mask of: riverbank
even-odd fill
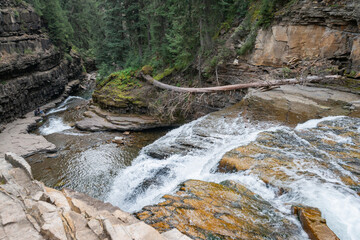
[[[97,240],[101,239],[124,240],[177,240],[179,239],[188,240],[188,238],[175,229],[166,233],[161,234],[153,228],[118,208],[69,189],[64,189],[60,191],[46,187],[40,182],[33,180],[30,166],[23,158],[11,153],[6,153],[4,159],[0,158],[0,215],[1,219],[0,228],[0,237],[5,239],[14,240],[27,238],[32,240],[39,239],[68,240],[70,239],[85,240]]]
[[[20,156],[26,157],[37,152],[44,151],[56,151],[56,146],[48,141],[42,136],[29,133],[29,129],[30,130],[35,127],[36,128],[38,122],[42,120],[42,117],[38,116],[34,116],[34,112],[30,112],[25,115],[8,124],[4,125],[0,135],[1,142],[0,143],[0,158],[4,158],[5,152],[12,152]],[[80,81],[76,80],[69,83],[66,87],[64,93],[60,97],[55,100],[40,107],[42,111],[46,112],[51,109],[54,108],[66,99],[73,90],[74,88],[78,88],[80,84]]]
[[[16,213],[32,220],[16,219],[10,225],[14,228],[34,222],[34,238],[48,236],[66,236],[58,239],[72,239],[68,236],[84,236],[91,239],[96,235],[97,239],[111,238],[123,230],[128,233],[135,229],[130,236],[149,231],[159,236],[157,231],[163,232],[158,239],[163,239],[169,230],[176,235],[181,234],[171,229],[175,227],[185,235],[205,239],[210,236],[226,237],[242,237],[252,238],[251,232],[262,234],[272,234],[252,224],[245,224],[243,219],[233,217],[238,214],[249,213],[250,219],[271,219],[270,226],[262,225],[275,233],[281,229],[286,229],[286,236],[295,236],[299,235],[299,239],[306,239],[307,235],[303,232],[297,217],[303,218],[302,223],[308,221],[304,217],[309,211],[317,217],[315,227],[325,225],[325,218],[341,237],[355,232],[345,232],[339,223],[329,220],[329,214],[338,214],[328,208],[320,210],[325,213],[324,220],[318,210],[306,207],[302,210],[293,210],[298,214],[295,218],[290,212],[290,207],[303,203],[301,200],[288,202],[287,198],[293,198],[300,191],[296,181],[290,182],[295,186],[287,189],[287,178],[280,184],[269,175],[265,180],[257,178],[252,163],[259,161],[267,168],[273,169],[285,167],[280,164],[287,156],[283,156],[277,160],[279,154],[275,154],[270,160],[263,161],[264,150],[241,157],[238,153],[235,159],[231,154],[240,146],[252,146],[251,142],[256,140],[267,147],[274,147],[277,139],[287,138],[288,131],[294,131],[282,125],[292,125],[312,119],[332,115],[341,115],[358,116],[360,95],[340,92],[332,90],[299,86],[290,86],[265,92],[252,92],[240,103],[229,108],[209,115],[176,129],[149,146],[144,148],[132,163],[116,172],[116,179],[112,179],[108,200],[113,204],[129,212],[137,212],[136,219],[124,224],[124,220],[117,215],[119,208],[104,213],[104,203],[82,194],[67,190],[59,191],[47,188],[39,190],[39,182],[31,180],[31,176],[14,167],[4,158],[0,158],[0,165],[2,169],[2,193],[7,194],[15,189],[27,187],[24,201],[15,197],[11,200],[4,197],[4,206],[14,205],[22,207],[24,213]],[[304,176],[325,181],[325,185],[318,185],[323,194],[328,194],[327,187],[340,196],[350,196],[353,201],[348,208],[356,207],[359,181],[356,176],[358,169],[352,159],[358,153],[351,146],[356,140],[356,127],[337,137],[338,125],[351,120],[336,118],[340,123],[327,124],[325,128],[337,130],[331,133],[326,132],[328,140],[323,143],[317,142],[312,146],[317,149],[319,144],[328,144],[325,149],[352,149],[353,154],[333,157],[350,159],[344,169],[348,169],[349,173],[335,176],[336,180],[329,181],[316,171]],[[1,139],[5,139],[0,150],[3,154],[12,149],[21,155],[27,156],[40,151],[53,151],[54,147],[42,136],[28,133],[28,128],[41,119],[28,112],[27,118],[10,123],[0,135]],[[90,169],[98,166],[104,169],[104,157],[98,147],[93,147],[89,150],[96,156],[84,155],[84,161],[90,161]],[[123,139],[118,138],[112,133],[101,133],[110,136],[103,144],[122,144]],[[270,135],[265,130],[275,131],[282,130],[276,138],[268,140]],[[237,199],[253,199],[254,209]],[[319,208],[318,201],[313,204],[310,197],[307,206]],[[151,230],[137,219],[145,221],[158,231]],[[223,203],[230,204],[227,211],[216,204]],[[321,169],[325,163],[317,165],[319,172],[326,171],[333,168]],[[78,174],[92,175],[88,170],[82,172],[75,169]],[[278,123],[261,123],[264,119],[275,121]],[[266,212],[259,213],[256,209],[266,207]],[[6,234],[16,234],[4,226]],[[338,192],[337,185],[341,186],[346,193]],[[34,209],[34,215],[26,216],[30,209]],[[131,219],[135,219],[133,215],[122,212]],[[85,135],[83,141],[90,141],[89,136]],[[111,139],[117,139],[121,143],[112,143]],[[302,175],[310,169],[299,170]],[[94,182],[94,186],[101,186],[101,182]],[[336,239],[331,230],[326,227],[328,232]],[[61,163],[62,154],[55,162]],[[286,109],[281,103],[286,100]],[[45,157],[44,163],[52,160]],[[63,148],[64,152],[70,152],[68,148]],[[296,168],[288,163],[286,167]],[[163,194],[166,201],[161,203]],[[40,216],[50,216],[46,220]],[[107,219],[114,225],[109,226]],[[79,110],[75,107],[70,112]],[[195,195],[187,196],[192,191]],[[18,186],[19,181],[25,185]],[[335,175],[331,172],[324,175]],[[301,156],[297,151],[294,155]]]

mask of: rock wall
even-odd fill
[[[320,1],[300,0],[298,3],[288,8],[285,7],[276,19],[272,27],[260,30],[256,40],[255,50],[249,61],[255,65],[261,65],[277,67],[288,66],[295,62],[302,60],[312,60],[325,59],[333,61],[335,64],[344,67],[349,71],[353,70],[360,71],[360,4],[353,0],[333,1]]]
[[[65,60],[63,56],[51,42],[41,19],[29,5],[19,4],[12,0],[4,0],[0,6],[0,122],[8,122],[60,96],[69,80],[77,79],[81,77],[82,70],[80,58],[74,55]]]

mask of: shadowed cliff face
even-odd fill
[[[61,54],[51,42],[41,19],[30,6],[15,3],[14,1],[7,0],[1,1],[0,10],[0,122],[7,122],[12,120],[59,96],[64,90],[66,84],[71,80],[79,78],[82,71],[80,59],[77,56],[73,55],[71,60],[64,60]]]

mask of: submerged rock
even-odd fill
[[[283,216],[267,202],[258,195],[255,194],[245,187],[232,181],[227,181],[220,184],[207,182],[196,180],[189,180],[182,185],[176,194],[163,196],[165,201],[155,206],[150,206],[144,207],[142,211],[137,213],[137,217],[161,231],[166,231],[174,227],[194,239],[206,239],[217,237],[221,239],[288,239],[299,234],[299,229],[288,219]]]

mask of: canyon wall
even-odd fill
[[[259,31],[256,41],[254,52],[250,59],[251,63],[258,66],[262,65],[276,67],[290,66],[297,62],[306,60],[313,61],[321,59],[329,60],[336,65],[347,70],[347,72],[356,71],[360,71],[360,4],[353,0],[333,1],[320,1],[300,0],[296,4],[286,7],[275,16],[275,21],[271,27]]]
[[[8,122],[13,120],[61,95],[69,81],[81,78],[82,72],[81,59],[77,56],[71,53],[65,58],[53,44],[49,38],[47,31],[41,19],[35,12],[33,8],[24,3],[16,3],[19,1],[7,0],[2,0],[0,4],[0,122]]]

